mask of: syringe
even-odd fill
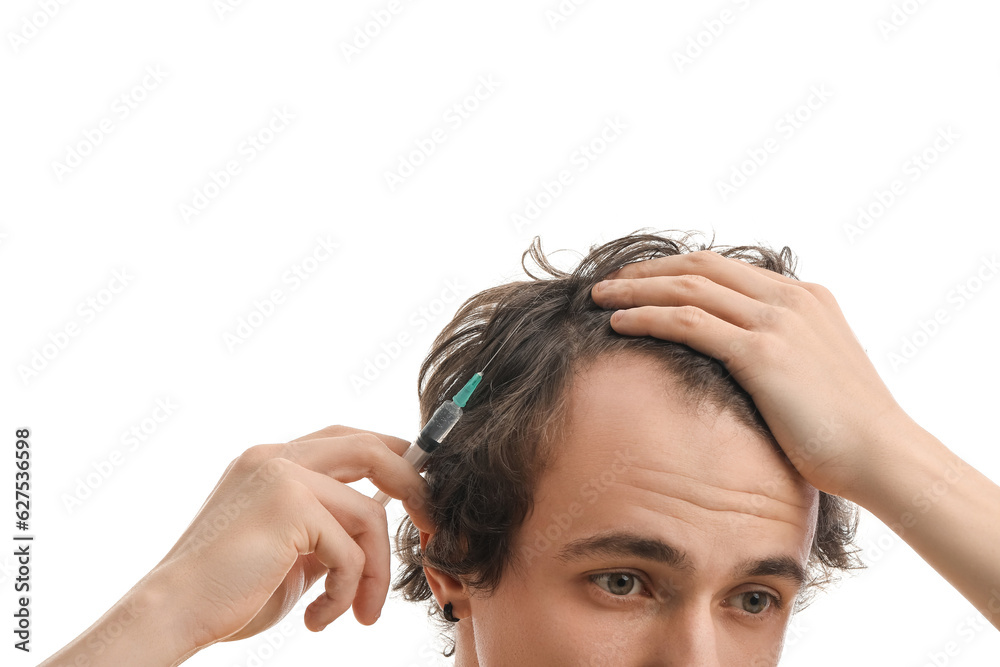
[[[409,447],[404,454],[403,459],[409,462],[419,472],[431,454],[444,440],[462,416],[463,408],[482,379],[482,371],[475,373],[471,378],[453,398],[444,402],[434,413],[430,419],[420,432],[417,438]],[[392,498],[380,490],[372,498],[385,507]]]

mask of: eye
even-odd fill
[[[643,584],[639,577],[633,574],[626,572],[611,572],[609,573],[602,573],[591,576],[591,580],[604,590],[609,593],[615,596],[628,596],[643,590]]]
[[[780,606],[776,598],[772,594],[762,591],[747,591],[730,597],[727,601],[729,605],[737,608],[749,614],[756,615],[760,615],[772,607],[776,608]]]

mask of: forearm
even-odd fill
[[[178,665],[198,650],[185,644],[178,611],[172,607],[170,588],[148,577],[142,580],[97,621],[69,644],[42,663],[39,667],[109,667],[123,665],[157,667]]]
[[[884,434],[880,449],[883,453],[873,464],[851,499],[867,509],[898,534],[926,561],[967,599],[996,627],[1000,630],[1000,487],[953,453],[931,434],[903,414]]]

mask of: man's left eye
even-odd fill
[[[635,575],[625,572],[613,572],[593,575],[592,580],[605,591],[616,596],[625,596],[636,593],[641,591],[643,586],[641,580]]]
[[[775,603],[774,597],[770,594],[763,591],[749,591],[732,596],[727,600],[728,604],[750,614],[761,614],[769,608]]]

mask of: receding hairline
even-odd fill
[[[691,415],[712,417],[725,414],[734,418],[741,426],[745,427],[777,451],[782,451],[767,425],[752,421],[737,403],[724,404],[714,398],[710,391],[700,391],[684,382],[672,360],[659,351],[668,349],[644,346],[635,346],[600,350],[573,360],[572,367],[560,392],[559,402],[560,420],[558,430],[560,434],[564,430],[569,396],[576,382],[586,375],[595,365],[617,361],[643,361],[662,371],[657,387],[676,399],[679,406],[690,411]],[[666,344],[686,347],[679,343],[654,339]]]
[[[553,421],[545,439],[541,441],[537,452],[538,472],[531,493],[534,497],[547,474],[551,465],[559,459],[568,445],[571,396],[576,383],[586,378],[589,370],[598,364],[610,364],[617,360],[649,362],[663,371],[662,381],[658,386],[673,400],[673,404],[697,419],[722,417],[730,420],[729,426],[736,428],[742,436],[747,436],[754,447],[760,446],[777,455],[785,465],[786,480],[798,487],[804,485],[814,492],[818,491],[801,476],[768,429],[748,419],[738,404],[726,406],[720,404],[707,394],[700,394],[684,384],[671,367],[670,359],[656,355],[656,350],[646,348],[603,350],[587,357],[574,360],[571,372],[567,374],[565,384],[561,389],[552,414]],[[819,519],[819,508],[817,502],[810,519],[809,529],[814,535]]]

